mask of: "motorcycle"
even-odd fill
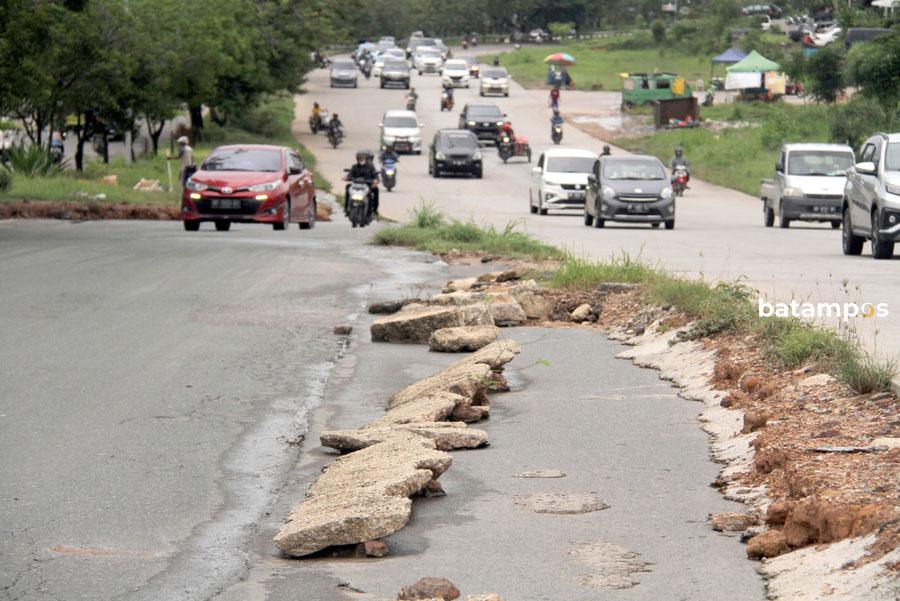
[[[454,106],[454,100],[448,91],[444,90],[441,96],[440,111],[448,110],[446,111],[452,111]]]
[[[328,134],[328,140],[332,147],[336,149],[341,142],[343,138],[343,133],[340,127],[329,127]]]
[[[394,160],[388,159],[382,164],[381,179],[387,191],[390,192],[396,184],[396,164]]]
[[[683,166],[679,166],[675,170],[672,177],[672,187],[673,191],[676,196],[683,196],[684,191],[687,187],[687,183],[689,180],[689,174],[687,169]]]
[[[468,49],[469,45],[469,44],[468,40],[463,39],[461,45],[462,49],[464,50]]]
[[[560,144],[563,137],[563,132],[561,124],[556,124],[552,126],[551,137],[554,144]]]
[[[416,97],[408,95],[406,97],[406,110],[416,111]]]
[[[51,159],[54,164],[62,164],[64,156],[64,148],[61,142],[58,144],[52,144],[49,151]]]
[[[371,196],[371,188],[365,179],[357,178],[350,183],[347,202],[348,204],[348,214],[353,228],[360,227],[364,227],[371,222],[370,200]]]
[[[530,164],[532,155],[530,146],[526,138],[519,136],[512,138],[507,132],[502,132],[498,138],[497,143],[498,155],[505,164],[511,158],[517,156],[525,156]]]
[[[368,60],[366,60],[361,63],[360,68],[361,72],[367,80],[370,79],[372,71],[372,63]]]

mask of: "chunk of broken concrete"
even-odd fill
[[[814,387],[828,384],[835,379],[829,374],[816,374],[818,375],[809,376],[801,380],[798,384],[802,387]]]
[[[485,394],[488,388],[491,370],[489,365],[482,363],[453,365],[428,378],[417,382],[403,389],[391,397],[389,401],[389,410],[423,397],[431,396],[437,393],[446,392],[454,393],[469,399],[475,404],[486,404]]]
[[[388,440],[339,458],[324,469],[323,473],[310,488],[304,501],[292,511],[287,521],[274,538],[274,543],[285,555],[298,557],[308,555],[334,545],[348,545],[383,538],[401,529],[410,519],[412,502],[410,498],[449,468],[453,457],[436,449],[434,441],[414,433],[399,433]]]
[[[746,551],[749,558],[753,559],[770,558],[775,557],[789,550],[784,534],[778,530],[769,530],[752,538],[748,541]]]
[[[486,300],[488,310],[496,325],[502,327],[509,327],[521,325],[527,320],[527,316],[523,308],[513,296],[505,293],[503,294],[491,294]]]
[[[471,277],[469,278],[465,278],[449,281],[444,288],[444,292],[466,291],[469,290],[478,283],[477,277]]]
[[[758,520],[757,516],[751,514],[738,512],[723,512],[710,515],[711,526],[713,530],[721,532],[742,532],[753,525],[757,524]]]
[[[387,556],[389,552],[387,544],[382,541],[375,540],[373,541],[366,541],[357,545],[356,551],[356,555],[362,557],[374,557],[378,558]]]
[[[432,333],[442,328],[475,325],[492,325],[493,321],[486,307],[477,303],[455,307],[428,306],[406,310],[413,305],[408,305],[400,312],[375,320],[370,327],[372,341],[379,342],[427,343]]]
[[[437,352],[469,352],[478,350],[496,340],[499,335],[499,329],[492,325],[478,325],[476,326],[465,326],[446,328],[434,331],[429,340],[430,350]]]
[[[424,422],[365,429],[325,431],[320,436],[321,445],[345,452],[357,451],[391,439],[401,433],[414,433],[433,440],[437,449],[444,451],[465,448],[476,448],[486,445],[488,441],[487,433],[482,430],[470,428],[465,423],[440,421],[442,422]]]
[[[403,587],[398,597],[398,601],[417,601],[429,599],[439,599],[445,601],[451,601],[457,599],[460,595],[459,589],[451,582],[445,578],[426,577],[421,579],[411,586]]]
[[[571,321],[580,323],[589,319],[591,315],[592,311],[591,305],[587,303],[583,303],[577,307],[571,312],[569,317]]]
[[[471,400],[457,394],[449,392],[437,392],[433,394],[417,398],[412,401],[389,410],[385,415],[366,426],[375,428],[388,426],[396,424],[404,424],[420,422],[435,422],[447,420],[458,404],[470,404]]]

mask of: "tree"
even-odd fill
[[[863,94],[876,100],[887,110],[897,113],[900,100],[900,32],[895,30],[891,34],[854,46],[849,53],[848,68],[850,80],[859,87]]]
[[[656,19],[650,23],[651,32],[654,42],[658,45],[665,43],[666,33],[666,25],[664,21],[660,19]]]
[[[844,64],[844,53],[838,44],[831,44],[820,49],[809,59],[804,71],[809,81],[809,92],[817,100],[831,104],[835,102],[845,87]]]

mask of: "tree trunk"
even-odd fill
[[[147,124],[148,132],[151,139],[152,147],[152,154],[157,157],[159,145],[159,140],[162,132],[163,132],[166,121],[165,119],[160,119],[158,127],[154,126],[154,121],[149,116],[145,115],[145,120]]]
[[[101,136],[102,138],[102,156],[104,164],[109,164],[109,150],[108,146],[109,142],[108,137],[108,132],[106,127],[104,124]]]
[[[202,105],[189,105],[189,110],[191,125],[191,134],[192,140],[190,141],[194,144],[198,143],[202,138],[203,119],[202,112]]]
[[[82,115],[79,113],[77,127],[75,128],[76,138],[76,147],[75,162],[76,170],[80,172],[84,172],[84,145],[87,128],[85,124],[82,123]]]

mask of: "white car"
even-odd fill
[[[382,54],[376,58],[372,70],[372,76],[377,78],[380,77],[386,59],[386,55]]]
[[[422,140],[421,125],[415,112],[408,110],[390,110],[385,113],[379,126],[381,130],[380,145],[382,149],[391,144],[397,153],[409,153],[422,154]]]
[[[529,208],[531,213],[547,214],[550,209],[559,209],[583,211],[588,183],[588,175],[592,173],[596,162],[599,158],[596,153],[586,150],[561,148],[548,150],[541,154],[536,165],[532,170],[531,184],[529,190]]]
[[[434,47],[426,46],[419,46],[415,51],[413,58],[413,65],[420,76],[424,73],[438,73],[443,65],[443,59],[440,50]]]
[[[469,64],[464,60],[456,59],[452,59],[445,62],[441,71],[442,77],[442,82],[444,86],[455,87],[462,87],[469,88]]]
[[[482,97],[491,94],[498,94],[509,97],[509,78],[508,73],[504,67],[487,67],[482,71],[479,92]]]

